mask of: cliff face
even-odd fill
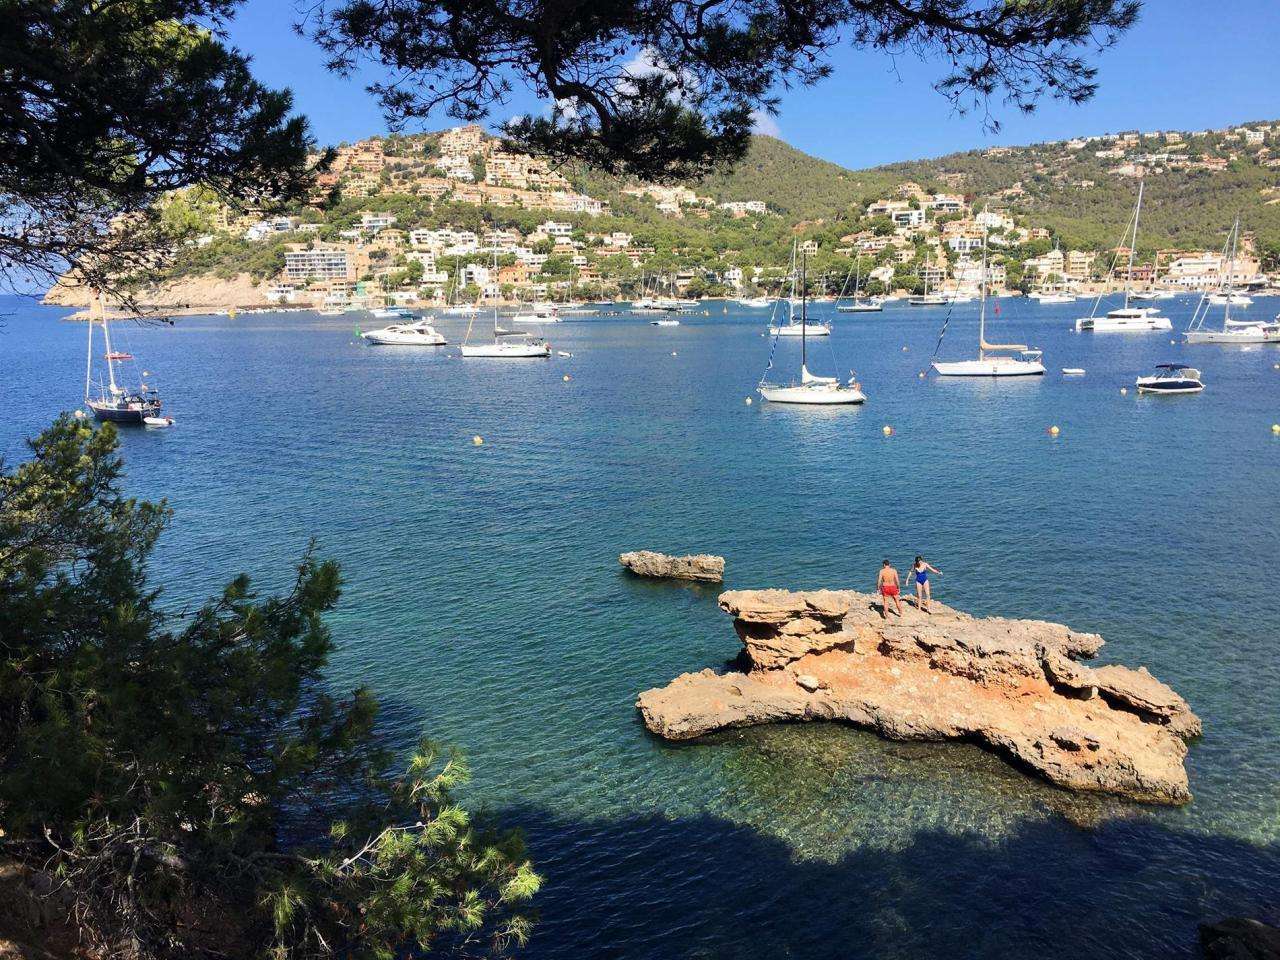
[[[1067,789],[1109,792],[1144,802],[1178,804],[1191,800],[1184,763],[1187,739],[1200,734],[1200,722],[1183,699],[1145,670],[1114,666],[1094,668],[1078,661],[1098,653],[1103,638],[1044,621],[975,618],[935,602],[929,615],[904,602],[904,616],[882,618],[879,599],[853,591],[762,591],[730,591],[720,596],[720,607],[733,617],[748,669],[721,673],[708,670],[679,677],[667,686],[640,693],[637,705],[649,730],[670,740],[691,739],[721,728],[793,720],[841,720],[872,729],[891,739],[974,739]]]
[[[187,278],[144,290],[138,297],[142,306],[177,312],[199,312],[203,310],[221,310],[230,307],[253,307],[269,305],[266,296],[268,284],[255,282],[247,272],[226,280],[210,275]],[[63,277],[45,295],[44,302],[53,305],[87,308],[92,297],[89,288],[79,285],[72,278]],[[107,301],[107,308],[119,306]]]

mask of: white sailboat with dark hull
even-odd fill
[[[116,363],[133,359],[130,354],[114,351],[111,344],[109,326],[100,294],[95,293],[90,308],[84,401],[97,420],[111,423],[146,425],[170,425],[172,420],[161,415],[162,402],[156,389],[141,380],[138,388],[132,389],[121,386],[116,371]],[[102,330],[106,381],[101,380],[101,373],[95,382],[94,357],[95,342],[94,331],[99,324]]]
[[[1140,308],[1131,306],[1132,294],[1132,276],[1137,243],[1145,181],[1140,181],[1138,196],[1133,217],[1122,238],[1121,244],[1128,240],[1128,266],[1125,281],[1123,306],[1098,317],[1097,311],[1102,299],[1102,293],[1096,298],[1090,316],[1076,320],[1075,328],[1077,332],[1146,332],[1172,329],[1172,322],[1166,317],[1161,316],[1158,308]]]
[[[940,376],[955,377],[999,377],[1044,375],[1045,371],[1040,350],[1030,349],[1026,344],[995,344],[986,342],[987,264],[987,250],[984,236],[980,298],[978,356],[974,360],[936,361],[932,364],[934,371]]]
[[[1223,249],[1223,260],[1229,264],[1218,293],[1204,293],[1197,305],[1188,328],[1183,335],[1187,343],[1239,344],[1244,345],[1271,343],[1280,343],[1280,319],[1269,321],[1231,319],[1231,309],[1235,296],[1228,291],[1226,285],[1234,274],[1239,237],[1240,223],[1237,216]],[[1212,306],[1223,306],[1222,327],[1217,329],[1205,325]]]
[[[796,325],[800,329],[801,351],[800,379],[787,384],[770,384],[763,377],[756,390],[768,402],[827,406],[834,405],[851,405],[865,403],[866,397],[859,384],[851,377],[847,384],[842,384],[837,377],[828,377],[816,375],[810,372],[807,365],[807,299],[804,295],[804,266],[802,261],[800,274],[801,298],[801,319]],[[773,353],[782,334],[777,331],[787,327],[770,327],[774,334],[769,364],[764,377],[772,366]],[[792,279],[793,293],[796,283],[796,276],[793,269]]]

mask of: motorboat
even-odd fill
[[[161,418],[162,401],[157,390],[141,379],[138,388],[127,388],[121,385],[117,376],[116,364],[134,359],[130,353],[114,350],[111,344],[109,326],[100,292],[95,291],[90,306],[88,326],[88,347],[84,399],[87,406],[98,421],[125,424],[143,425],[150,418]],[[100,325],[105,350],[104,357],[107,379],[94,379],[95,329]]]
[[[1199,370],[1180,363],[1167,363],[1156,365],[1157,374],[1145,377],[1138,377],[1135,382],[1139,393],[1174,394],[1198,393],[1204,391],[1204,385],[1200,378],[1201,374]]]
[[[1087,371],[1083,368],[1062,368],[1061,372],[1065,376],[1084,376]]]
[[[424,319],[411,323],[392,324],[386,327],[361,333],[361,338],[374,345],[396,345],[441,346],[446,345],[447,341],[434,327],[429,319]]]
[[[1035,300],[1041,304],[1056,304],[1073,303],[1076,299],[1073,295],[1058,291],[1037,291],[1028,295],[1029,299]]]
[[[940,377],[999,377],[1044,375],[1045,370],[1042,351],[1030,348],[1024,344],[992,344],[985,340],[987,292],[987,246],[984,232],[979,320],[978,354],[976,360],[936,361],[931,366]]]
[[[767,309],[772,305],[772,300],[767,297],[756,297],[752,298],[745,298],[737,299],[735,302],[744,307],[752,309]]]
[[[477,316],[480,312],[480,308],[472,304],[454,304],[443,308],[442,313],[451,316]]]
[[[649,321],[650,325],[662,327],[672,327],[681,325],[681,321],[673,317],[667,317],[665,318],[657,318]]]
[[[1172,322],[1166,317],[1160,316],[1158,308],[1141,308],[1129,306],[1134,295],[1131,289],[1135,252],[1137,244],[1145,181],[1140,181],[1138,195],[1133,216],[1121,239],[1121,246],[1128,246],[1128,268],[1125,275],[1124,300],[1123,306],[1109,311],[1103,316],[1098,316],[1097,312],[1102,299],[1102,293],[1096,298],[1090,316],[1077,319],[1075,326],[1076,332],[1146,332],[1172,329]],[[1115,264],[1113,260],[1112,269],[1114,275]]]
[[[1246,307],[1251,305],[1253,301],[1250,297],[1242,293],[1222,291],[1207,296],[1208,303],[1215,305],[1221,305],[1242,306]]]
[[[802,257],[800,270],[801,308],[799,322],[770,326],[775,349],[778,338],[785,335],[781,331],[798,327],[801,344],[800,381],[787,384],[772,384],[765,381],[772,366],[773,349],[765,373],[756,390],[768,402],[815,406],[852,405],[865,403],[867,397],[853,376],[844,384],[838,378],[816,375],[810,372],[807,365],[807,341],[808,337],[807,304],[804,294],[804,260]],[[796,284],[793,248],[792,294]]]

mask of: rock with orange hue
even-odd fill
[[[685,674],[665,687],[643,692],[636,703],[649,730],[670,740],[690,739],[723,728],[793,720],[837,720],[868,728],[894,739],[974,739],[1069,789],[1107,792],[1151,803],[1184,803],[1191,799],[1185,770],[1186,740],[1200,732],[1200,722],[1182,698],[1143,669],[1110,666],[1094,668],[1078,661],[1097,654],[1103,638],[1047,621],[973,617],[935,602],[927,615],[906,602],[903,616],[884,617],[878,598],[854,591],[726,591],[719,606],[733,617],[749,670]]]

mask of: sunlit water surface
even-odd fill
[[[863,409],[813,410],[748,403],[768,356],[764,315],[717,303],[673,329],[630,318],[583,320],[547,328],[554,347],[573,358],[511,363],[457,358],[466,320],[443,320],[450,348],[367,348],[354,339],[351,319],[301,314],[181,319],[175,328],[112,327],[164,391],[174,429],[123,433],[130,493],[169,500],[177,515],[153,562],[170,603],[196,602],[241,569],[276,590],[313,535],[345,571],[332,681],[377,689],[387,732],[405,746],[423,731],[466,747],[477,771],[470,797],[524,826],[546,885],[530,957],[1191,957],[1197,922],[1229,914],[1280,914],[1280,612],[1273,575],[1280,570],[1280,437],[1280,349],[1170,345],[1170,335],[1077,335],[1068,328],[1088,304],[1052,306],[1005,300],[991,335],[1043,347],[1050,375],[1025,382],[923,380],[946,310],[888,306],[883,313],[837,318],[835,335],[810,347],[817,372],[857,372],[870,398]],[[1048,617],[1106,636],[1102,659],[1147,666],[1187,697],[1206,725],[1188,760],[1194,803],[1182,809],[1152,809],[1061,793],[972,746],[886,743],[867,733],[833,726],[787,726],[726,733],[695,744],[667,746],[645,733],[632,706],[637,692],[731,657],[739,646],[711,588],[645,583],[620,574],[616,554],[633,548],[723,553],[729,587],[870,587],[882,556],[904,565],[921,552],[940,568],[939,598],[976,613]],[[22,441],[81,400],[84,326],[14,298],[0,305],[0,449],[10,461],[24,456]],[[1132,378],[1163,360],[1189,360],[1203,369],[1208,390],[1190,398],[1136,397]],[[940,353],[958,359],[976,350],[976,305],[957,306]],[[799,343],[779,344],[778,371],[795,372]],[[1180,328],[1192,310],[1186,300],[1162,305]],[[1280,301],[1259,299],[1251,312],[1270,317]],[[1060,367],[1086,367],[1085,378],[1063,378]]]

